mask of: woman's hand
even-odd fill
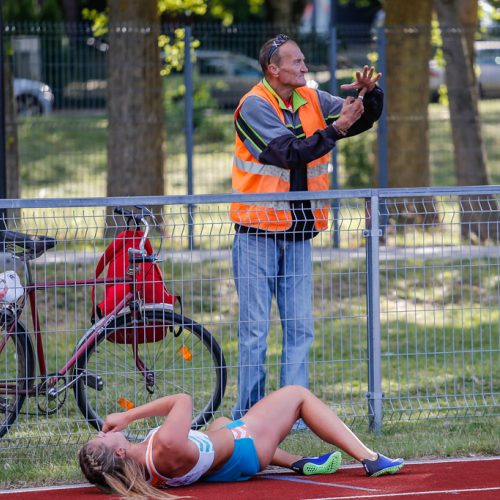
[[[126,428],[130,423],[126,411],[121,413],[113,413],[107,416],[103,425],[102,431],[105,433],[112,431],[117,432],[122,430]]]
[[[342,90],[358,90],[360,96],[364,96],[367,92],[371,92],[374,88],[376,84],[380,79],[382,75],[381,73],[378,73],[374,76],[375,69],[372,65],[369,69],[367,65],[365,65],[362,72],[358,71],[355,73],[356,79],[353,83],[340,85]]]

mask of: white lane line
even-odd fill
[[[325,482],[315,481],[294,476],[284,476],[270,475],[268,476],[264,475],[258,477],[274,480],[288,481],[292,482],[303,483],[313,485],[318,485],[332,487],[351,489],[357,490],[368,491],[378,491],[374,488],[370,488],[360,487],[342,484]]]
[[[0,495],[5,494],[13,494],[24,493],[39,492],[57,490],[63,490],[84,488],[88,488],[95,487],[94,485],[87,483],[81,483],[83,484],[61,485],[52,486],[36,487],[25,488],[11,489],[6,489],[0,490]]]
[[[458,493],[483,492],[500,490],[500,487],[491,487],[489,488],[456,489],[450,490],[434,490],[418,492],[394,493],[385,493],[370,495],[343,496],[339,497],[327,497],[303,499],[301,500],[338,500],[361,499],[382,498],[410,496],[414,496],[418,495],[422,496],[426,495],[439,494],[441,495],[450,494],[456,495]]]

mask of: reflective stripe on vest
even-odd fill
[[[330,201],[328,200],[311,200],[311,208],[314,210],[319,210],[327,208],[330,206]]]
[[[259,175],[266,175],[274,177],[277,177],[285,182],[290,183],[290,171],[273,165],[264,164],[256,162],[250,161],[246,161],[235,156],[234,155],[233,161],[235,166],[244,171],[248,173]]]
[[[252,156],[236,133],[236,142],[235,155],[233,161],[233,192],[245,194],[275,192],[290,192],[290,170],[262,163]],[[236,202],[231,204],[230,211],[230,216],[233,221],[242,225],[270,231],[284,231],[291,227],[293,220],[289,202],[252,202],[246,203]],[[298,113],[306,137],[310,136],[318,130],[326,127],[316,91],[305,86],[295,90],[308,102],[299,108]],[[328,190],[328,167],[329,153],[307,164],[307,182],[309,191]],[[285,123],[285,118],[275,97],[267,90],[263,84],[259,83],[250,90],[241,100],[235,114],[235,119],[243,102],[248,96],[253,95],[259,96],[271,104],[280,119]],[[327,200],[314,200],[311,204],[315,220],[315,229],[324,231],[328,226],[328,210],[329,204]]]
[[[252,201],[250,206],[261,207],[266,207],[271,209],[280,210],[290,210],[290,202],[282,200],[284,201]],[[238,191],[233,189],[231,193],[238,194],[243,194]]]
[[[290,182],[290,170],[285,169],[272,165],[250,161],[246,161],[234,156],[233,161],[235,166],[246,172],[261,175],[267,175],[279,178],[285,182]],[[317,177],[328,173],[328,163],[321,163],[307,168],[307,175],[308,179]]]
[[[307,175],[308,179],[309,179],[324,175],[324,174],[328,174],[328,168],[329,164],[327,163],[322,163],[312,166],[307,169]]]

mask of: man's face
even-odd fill
[[[279,48],[280,63],[275,66],[279,69],[278,78],[279,82],[283,85],[295,88],[306,85],[305,74],[309,71],[305,63],[305,58],[297,44],[292,41],[288,41]]]

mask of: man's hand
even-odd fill
[[[362,72],[358,71],[355,73],[356,79],[353,83],[340,85],[342,90],[358,90],[361,98],[368,92],[372,91],[377,83],[380,79],[382,75],[381,73],[378,73],[374,76],[375,69],[372,65],[369,69],[367,65],[365,65]]]
[[[112,431],[116,432],[124,429],[128,426],[129,422],[126,412],[122,413],[113,413],[107,416],[103,425],[102,431],[105,433]]]
[[[349,95],[345,100],[339,117],[334,123],[335,127],[343,133],[344,133],[360,118],[364,111],[363,103],[361,99],[356,99]]]

